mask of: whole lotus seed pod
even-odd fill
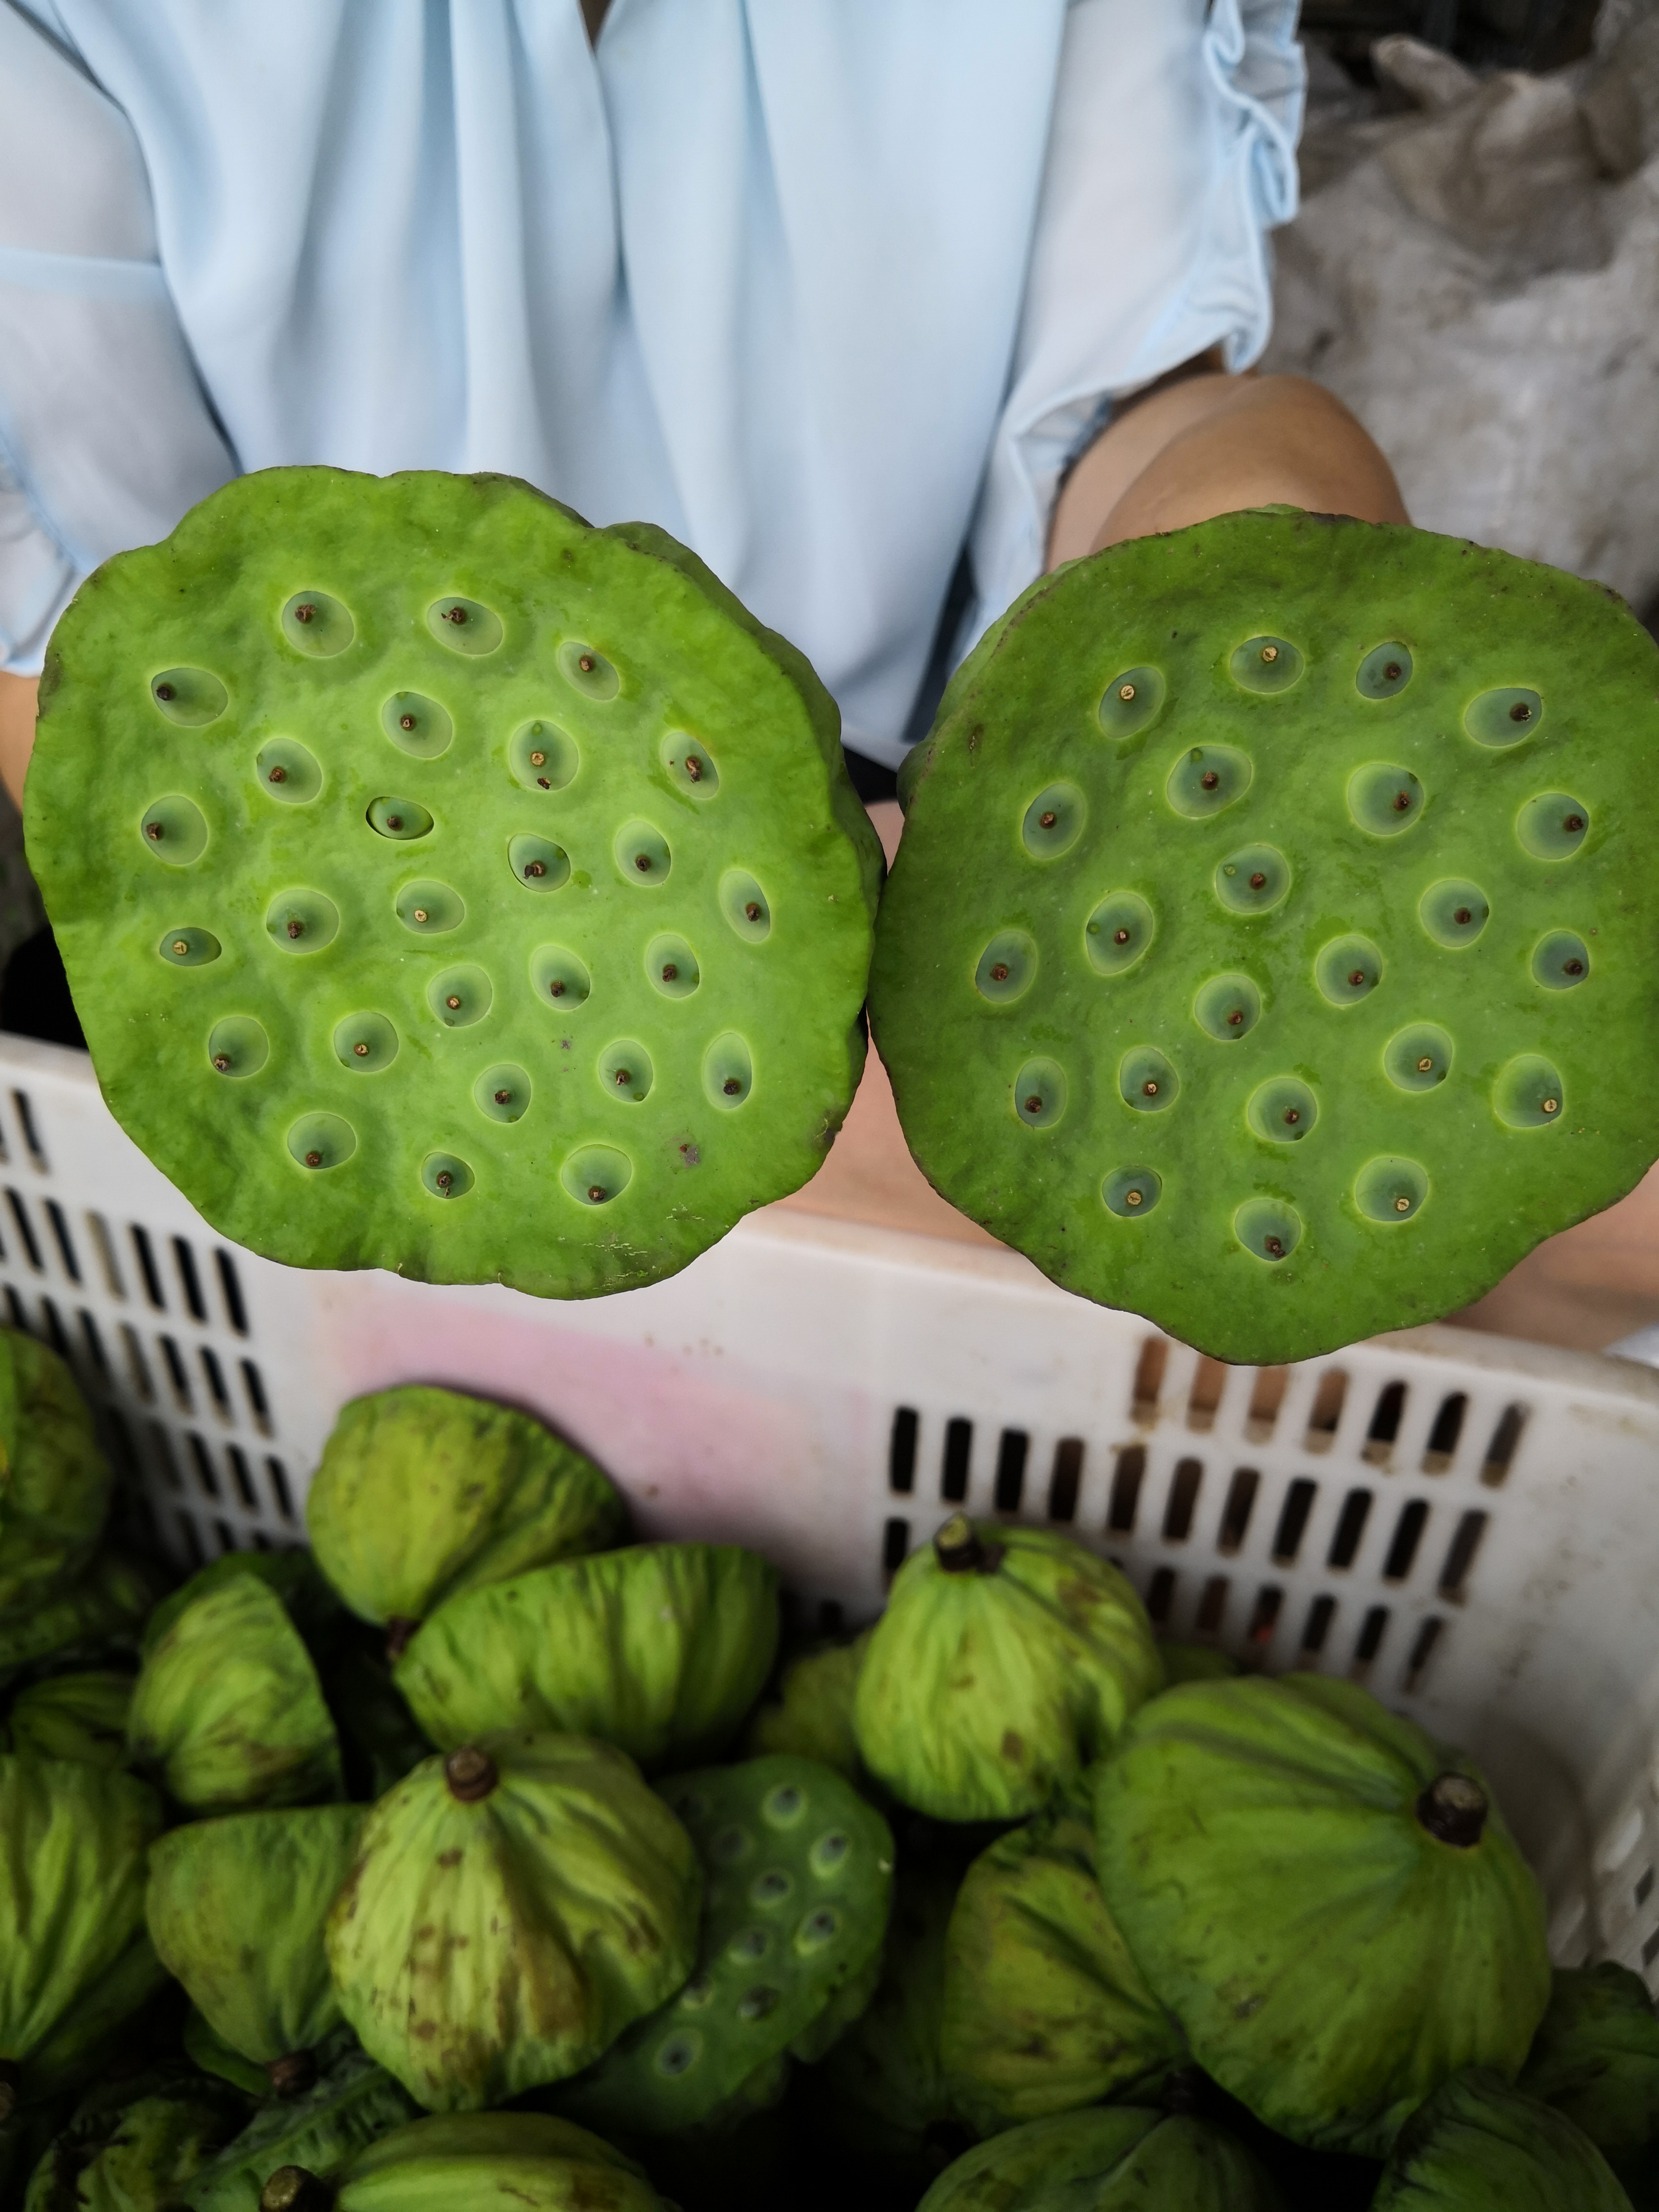
[[[6,1877],[0,1884],[0,2061],[11,2073],[7,2096],[33,2099],[77,2083],[84,2060],[154,1995],[166,1978],[144,1929],[145,1852],[163,1827],[162,1808],[154,1791],[131,1777],[81,1763],[11,1755],[0,1757],[0,1838],[3,1838]]]
[[[294,2169],[303,2174],[330,2174],[361,2150],[416,2118],[416,2108],[400,2085],[363,2052],[348,2030],[338,2030],[318,2053],[320,2072],[313,2087],[292,2098],[270,2101],[197,2175],[183,2195],[191,2212],[259,2212],[262,2194],[275,2174]]]
[[[215,1583],[179,1611],[146,1653],[130,1710],[127,1747],[134,1763],[156,1772],[173,1799],[197,1812],[213,1812],[289,1804],[339,1793],[342,1784],[339,1746],[313,1663],[282,1600],[259,1576],[239,1573]]]
[[[735,1547],[685,1543],[641,1546],[569,1561],[465,1593],[441,1607],[411,1639],[395,1669],[395,1680],[421,1727],[445,1749],[489,1730],[515,1726],[592,1735],[614,1745],[647,1768],[719,1756],[737,1731],[770,1673],[778,1635],[777,1577],[759,1554]]]
[[[1096,2212],[1285,2212],[1281,2197],[1267,2172],[1244,2148],[1220,2129],[1201,2120],[1125,2107],[1106,2107],[1035,2121],[1000,2134],[967,2152],[941,2174],[922,2199],[919,2212],[1070,2212],[1081,2204]]]
[[[662,2203],[639,2166],[598,2136],[567,2121],[535,2112],[447,2113],[414,2122],[387,2135],[337,2169],[329,2179],[333,2205],[343,2212],[494,2212],[504,2201],[532,2212],[659,2212]],[[266,2204],[265,2212],[284,2212],[284,2208]]]
[[[702,1874],[687,1832],[623,1753],[584,1738],[518,1730],[492,1735],[424,1763],[369,1811],[352,1869],[328,1917],[325,1944],[342,2008],[366,2048],[429,2110],[475,2110],[578,2071],[683,1984],[695,1958]]]
[[[795,1657],[783,1668],[775,1695],[756,1709],[744,1737],[748,1757],[787,1752],[822,1761],[856,1784],[868,1781],[853,1728],[853,1709],[857,1678],[869,1640],[867,1632],[848,1643],[838,1644]]]
[[[399,1646],[416,1625],[447,1598],[563,1558],[611,1547],[626,1537],[627,1508],[599,1468],[527,1414],[438,1387],[408,1386],[359,1397],[343,1407],[325,1448],[306,1503],[307,1528],[319,1565],[348,1605],[363,1619],[392,1627]]]
[[[1478,1297],[1539,1241],[1623,1195],[1659,1150],[1659,977],[1648,954],[1659,925],[1659,795],[1646,766],[1659,740],[1659,658],[1639,623],[1602,587],[1444,537],[1282,509],[1240,514],[1115,546],[1035,584],[958,672],[909,782],[913,803],[880,919],[870,1012],[910,1150],[941,1193],[1074,1292],[1144,1315],[1217,1358],[1254,1364],[1299,1359],[1382,1329],[1432,1320]]]
[[[586,2075],[557,2091],[557,2108],[591,2125],[628,2136],[669,2136],[763,2108],[783,2092],[792,2051],[811,2063],[827,2046],[820,2029],[827,2014],[846,2027],[848,1991],[867,2002],[878,1975],[891,1893],[894,1844],[886,1823],[837,1773],[813,1760],[778,1755],[674,1778],[662,1786],[664,1796],[685,1823],[708,1876],[694,1969],[677,1995],[630,2029]]]
[[[1374,2212],[1628,2212],[1632,2202],[1595,2143],[1559,2112],[1525,2094],[1488,2069],[1471,2069],[1451,2076],[1403,2124],[1373,2200]]]
[[[91,1665],[112,1656],[136,1652],[156,1593],[146,1570],[115,1552],[100,1552],[81,1578],[26,1610],[0,1620],[0,1682],[13,1680],[25,1670],[48,1662],[60,1667],[76,1661]]]
[[[1484,1782],[1470,1764],[1352,1683],[1309,1675],[1182,1685],[1146,1705],[1100,1774],[1096,1804],[1097,1867],[1104,1897],[1152,1990],[1182,2026],[1196,2062],[1270,2128],[1316,2148],[1383,2156],[1406,2117],[1449,2075],[1472,2063],[1516,2074],[1547,2006],[1551,1987],[1541,1896]]]
[[[198,1599],[240,1577],[252,1577],[265,1584],[289,1613],[307,1649],[329,1650],[344,1617],[339,1599],[319,1573],[308,1551],[294,1548],[270,1552],[254,1549],[228,1553],[195,1572],[155,1606],[145,1624],[140,1655],[146,1658],[182,1613]]]
[[[1091,1809],[1066,1799],[993,1844],[970,1866],[960,1887],[944,1949],[940,2053],[961,2110],[981,2135],[1104,2100],[1154,2105],[1166,2076],[1186,2058],[1181,2036],[1148,1988],[1106,1905],[1095,1874]]]
[[[158,1954],[218,2037],[242,2057],[267,2069],[277,2094],[310,2086],[311,2052],[342,2021],[323,1942],[325,1917],[351,1869],[365,1814],[357,1805],[331,1805],[303,1809],[248,1813],[195,1822],[171,1831],[152,1847],[145,1907],[149,1929]]]
[[[125,1128],[223,1235],[292,1265],[388,1268],[414,1279],[505,1282],[546,1296],[593,1296],[665,1276],[818,1167],[856,1088],[881,851],[846,773],[836,708],[801,654],[757,624],[696,558],[647,526],[599,529],[510,478],[290,468],[241,477],[196,507],[164,544],[118,555],[85,583],[54,633],[30,778],[26,836],[105,1096]]]
[[[82,2099],[67,2128],[55,2139],[32,2173],[23,2201],[23,2212],[170,2212],[195,2174],[238,2130],[247,2117],[247,2101],[222,2083],[174,2066],[159,2069],[134,2080],[102,2085]]]
[[[1163,1684],[1163,1668],[1145,1611],[1131,1584],[1117,1569],[1071,1539],[1048,1530],[972,1521],[958,1513],[905,1563],[894,1581],[886,1610],[875,1626],[857,1685],[854,1723],[865,1764],[903,1802],[942,1820],[1012,1820],[1037,1809],[1112,1744],[1129,1715]]]
[[[124,1766],[126,1759],[126,1723],[134,1686],[133,1676],[104,1670],[51,1676],[16,1693],[7,1717],[14,1751],[39,1757],[71,1760],[112,1770]]]
[[[67,1364],[55,1352],[20,1330],[0,1328],[0,1614],[38,1606],[81,1574],[92,1559],[106,1517],[112,1476],[94,1435],[90,1412]]]
[[[1516,2085],[1528,2095],[1561,2112],[1594,2142],[1638,2204],[1659,2184],[1659,2021],[1641,1976],[1610,1961],[1591,1968],[1555,1971],[1549,2003]]]

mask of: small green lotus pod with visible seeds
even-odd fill
[[[170,2212],[193,2177],[237,2132],[246,2118],[247,2101],[224,2084],[173,2066],[134,2079],[104,2084],[82,2100],[69,2126],[57,2137],[33,2171],[23,2202],[23,2212]]]
[[[940,2052],[962,2110],[981,2135],[1108,2100],[1152,2105],[1168,2075],[1186,2058],[1182,2038],[1146,1983],[1106,1905],[1095,1872],[1091,1807],[1067,1797],[992,1844],[970,1865],[960,1887],[945,1943]]]
[[[0,1755],[0,1836],[4,1838],[6,1879],[0,1882],[0,2060],[11,2073],[5,2095],[32,2100],[76,2084],[83,2060],[152,1996],[166,1978],[144,1929],[145,1852],[163,1827],[162,1807],[152,1789],[128,1776],[82,1763]]]
[[[0,1614],[37,1607],[80,1575],[93,1558],[107,1514],[112,1476],[96,1439],[89,1410],[67,1364],[55,1352],[20,1330],[0,1328]]]
[[[77,1658],[89,1663],[136,1651],[156,1595],[149,1576],[139,1565],[112,1551],[100,1553],[81,1577],[35,1606],[0,1620],[0,1682],[15,1679],[20,1672],[47,1662],[60,1667]]]
[[[196,1812],[214,1812],[293,1804],[338,1793],[343,1786],[339,1746],[315,1668],[292,1618],[270,1585],[255,1573],[235,1573],[216,1582],[176,1612],[147,1650],[131,1703],[127,1745],[133,1762],[158,1774],[171,1797]]]
[[[775,1695],[755,1710],[746,1733],[745,1749],[750,1757],[787,1752],[817,1759],[856,1784],[866,1778],[853,1728],[853,1705],[858,1674],[869,1639],[867,1632],[848,1643],[838,1643],[793,1658],[783,1668]]]
[[[1374,2212],[1629,2212],[1632,2201],[1595,2143],[1559,2111],[1523,2094],[1494,2071],[1476,2067],[1452,2075],[1405,2121],[1371,2202]]]
[[[133,1676],[104,1670],[49,1677],[15,1694],[8,1718],[13,1749],[19,1753],[75,1761],[113,1770],[126,1763],[126,1723],[134,1686]]]
[[[677,1996],[635,2027],[583,2077],[559,2091],[558,2107],[587,2124],[628,2136],[668,2135],[724,2121],[759,2107],[782,2092],[789,2053],[813,2061],[826,2047],[819,2026],[850,1989],[871,1995],[890,1910],[894,1852],[887,1822],[835,1771],[811,1759],[781,1754],[673,1778],[663,1792],[690,1832],[708,1878],[695,1968]],[[835,2025],[848,2025],[842,2006]]]
[[[417,2109],[398,2081],[363,2052],[349,2030],[337,2030],[318,2053],[320,2072],[313,2086],[295,2096],[269,2102],[211,2162],[202,2167],[183,2196],[190,2212],[259,2212],[262,2193],[273,2175],[290,2166],[317,2174],[330,2174],[363,2148],[415,2119]]]
[[[504,2202],[528,2212],[661,2212],[662,2202],[637,2164],[585,2129],[552,2116],[521,2112],[443,2114],[414,2122],[387,2135],[334,2170],[325,2185],[297,2168],[275,2177],[261,2199],[263,2212],[495,2212]]]
[[[627,1508],[599,1468],[526,1414],[453,1391],[409,1385],[360,1398],[344,1407],[328,1440],[307,1499],[307,1523],[317,1561],[336,1590],[361,1618],[387,1626],[398,1649],[417,1624],[447,1598],[566,1557],[609,1548],[626,1536]]]
[[[341,2007],[365,2047],[429,2110],[475,2110],[577,2072],[683,1984],[695,1959],[702,1871],[686,1830],[623,1753],[589,1739],[525,1730],[495,1734],[422,1764],[369,1811],[352,1869],[329,1916],[325,1942]]]
[[[975,1522],[957,1513],[901,1567],[869,1646],[857,1686],[854,1720],[860,1751],[872,1772],[904,1803],[940,1820],[1012,1820],[1036,1810],[1112,1744],[1131,1712],[1164,1684],[1163,1668],[1143,1606],[1121,1571],[1070,1538],[1036,1528]]]
[[[1180,1686],[1143,1707],[1099,1777],[1096,1803],[1097,1869],[1107,1904],[1156,1996],[1180,2023],[1198,2064],[1271,2128],[1314,2148],[1384,2156],[1403,2119],[1449,2075],[1472,2063],[1516,2073],[1551,1994],[1541,1893],[1473,1765],[1351,1683],[1301,1674]]]
[[[997,2135],[962,2155],[939,2176],[922,2199],[917,2212],[1071,2212],[1085,2204],[1091,2212],[1284,2212],[1283,2201],[1267,2173],[1243,2146],[1218,2127],[1201,2120],[1127,2107],[1105,2107],[1034,2121]]]
[[[410,1639],[394,1676],[418,1723],[441,1748],[450,1748],[491,1729],[518,1727],[594,1735],[649,1768],[719,1756],[740,1725],[770,1672],[778,1636],[777,1574],[758,1554],[736,1547],[685,1543],[641,1546],[569,1561],[464,1593],[441,1607]]]
[[[940,1193],[1074,1292],[1141,1315],[1224,1361],[1288,1362],[1468,1305],[1545,1237],[1621,1197],[1659,1151],[1659,976],[1649,952],[1659,932],[1659,791],[1648,766],[1659,745],[1659,655],[1638,622],[1602,587],[1511,556],[1403,527],[1269,508],[1119,544],[1041,579],[958,671],[907,780],[910,812],[880,915],[869,1010],[908,1146]]]
[[[1659,2021],[1642,1978],[1626,1968],[1607,1961],[1593,1967],[1555,1972],[1550,2002],[1517,2083],[1525,2093],[1559,2111],[1595,2142],[1638,2203],[1659,2183]]]
[[[309,466],[243,476],[193,509],[165,543],[116,556],[86,582],[54,632],[30,777],[27,839],[106,1098],[128,1133],[224,1236],[288,1262],[587,1297],[672,1274],[760,1206],[810,1178],[845,1116],[864,1062],[864,1002],[882,855],[846,770],[836,708],[799,652],[758,624],[695,556],[647,525],[594,529],[528,485],[499,476],[363,475]]]
[[[1241,1673],[1237,1662],[1216,1647],[1172,1638],[1159,1638],[1158,1647],[1165,1668],[1166,1686],[1172,1686],[1180,1682],[1231,1679]]]
[[[217,2035],[241,2057],[265,2067],[279,2094],[308,2084],[315,2074],[311,2052],[342,2020],[324,1944],[325,1920],[353,1864],[365,1812],[353,1804],[251,1813],[194,1822],[172,1831],[152,1848],[146,1902],[147,1923],[157,1953]]]

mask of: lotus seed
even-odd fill
[[[1000,962],[993,964],[990,971],[991,980],[1000,983],[1006,981],[1010,972],[1006,963]]]
[[[618,1087],[626,1087],[632,1080],[631,1073],[625,1067],[620,1067],[616,1070],[614,1079]]]
[[[1517,723],[1528,721],[1531,716],[1531,708],[1524,702],[1516,702],[1509,710],[1510,719]]]
[[[451,1187],[453,1180],[452,1173],[447,1170],[439,1170],[434,1176],[434,1180],[439,1190],[447,1193]]]
[[[287,933],[291,940],[297,940],[304,933],[304,923],[297,918],[290,918],[287,924]]]
[[[459,1010],[461,1005],[461,1000],[459,995],[450,994],[446,997],[446,1004],[451,1011]]]
[[[416,718],[410,714],[406,713],[399,717],[400,726],[406,731],[412,731],[416,726]]]
[[[1054,826],[1057,817],[1056,813],[1051,810],[1044,811],[1040,817],[1040,825],[1046,830]]]
[[[1148,1079],[1142,1085],[1144,1095],[1150,1097],[1154,1097],[1158,1095],[1159,1086],[1156,1080]]]
[[[531,764],[535,767],[539,768],[545,765],[546,757],[545,753],[540,750],[532,750],[529,757]]]
[[[513,1094],[509,1089],[496,1090],[494,1094],[495,1103],[505,1105],[511,1103]]]
[[[1201,787],[1206,790],[1212,790],[1218,787],[1219,781],[1218,774],[1213,770],[1206,770],[1200,778]]]
[[[145,834],[153,841],[160,841],[165,833],[161,823],[151,821],[145,824]]]
[[[216,1072],[222,1073],[228,1071],[231,1065],[230,1058],[226,1054],[222,1053],[213,1056],[212,1064]]]
[[[664,964],[661,969],[662,981],[671,982],[677,980],[678,972],[677,964],[671,962]]]
[[[1467,926],[1472,918],[1470,908],[1464,907],[1460,907],[1455,910],[1454,920],[1461,926]]]
[[[606,1196],[606,1193],[603,1186],[595,1184],[588,1186],[587,1195],[590,1201],[596,1203],[603,1202]]]
[[[1226,1018],[1229,1026],[1238,1026],[1243,1022],[1243,1014],[1242,1010],[1236,1009],[1229,1012]]]
[[[319,1167],[322,1163],[322,1156],[319,1151],[311,1150],[305,1154],[305,1164],[308,1168],[314,1169]]]
[[[298,606],[295,611],[295,619],[303,623],[308,623],[314,618],[315,610],[314,606],[307,604]]]
[[[1283,1119],[1287,1125],[1297,1125],[1301,1118],[1299,1110],[1294,1108],[1288,1108],[1284,1111]]]
[[[550,994],[556,999],[564,995],[567,988],[565,981],[555,978],[550,984]]]
[[[750,902],[745,904],[744,912],[746,919],[751,922],[757,921],[761,916],[761,908],[758,903]]]
[[[1559,1110],[1559,1101],[1553,1097],[1546,1097],[1541,1103],[1541,1110],[1547,1114],[1553,1114]]]
[[[1119,945],[1126,944],[1129,941],[1130,933],[1127,928],[1119,927],[1114,933],[1114,942]]]
[[[1577,834],[1582,831],[1585,826],[1583,816],[1573,812],[1564,818],[1563,828],[1570,834]]]
[[[740,1080],[736,1078],[727,1078],[724,1083],[723,1087],[724,1094],[729,1096],[736,1095],[741,1089]]]
[[[1395,1199],[1395,1207],[1396,1212],[1403,1213],[1410,1210],[1411,1201],[1408,1196],[1402,1194]]]
[[[1363,969],[1355,969],[1349,972],[1348,980],[1351,986],[1357,988],[1362,986],[1366,979]]]
[[[190,949],[188,940],[182,939],[175,939],[173,943],[173,951],[181,958],[187,954]]]
[[[287,781],[287,769],[279,765],[273,768],[269,774],[268,781],[276,784],[282,784]]]
[[[586,674],[592,672],[595,664],[592,655],[583,654],[579,657],[578,665],[580,672]]]
[[[1125,1194],[1125,1202],[1132,1207],[1139,1207],[1143,1201],[1143,1194],[1138,1189],[1133,1189]]]
[[[1255,890],[1260,890],[1265,887],[1267,880],[1265,873],[1259,872],[1252,872],[1249,879],[1250,887]]]
[[[353,1053],[359,1057],[367,1057],[370,1048],[368,1043],[360,1041],[353,1045]]]
[[[1565,964],[1565,973],[1575,976],[1581,976],[1585,971],[1584,962],[1577,958],[1570,958]]]
[[[459,605],[448,610],[447,618],[451,623],[458,626],[464,624],[468,618],[465,609]]]
[[[1419,1057],[1417,1062],[1417,1066],[1419,1073],[1430,1073],[1433,1066],[1433,1061],[1431,1056],[1425,1056]]]
[[[427,909],[420,908],[416,908],[413,913],[413,919],[418,923],[423,924],[428,921],[428,917]]]
[[[524,871],[526,878],[538,878],[545,874],[545,864],[538,860],[526,863]]]
[[[1390,683],[1398,681],[1402,672],[1401,663],[1395,661],[1391,661],[1385,665],[1384,672],[1385,679]]]
[[[687,777],[695,783],[702,779],[702,767],[701,761],[695,756],[688,755],[684,763]]]
[[[1411,799],[1409,792],[1402,790],[1396,793],[1393,804],[1395,811],[1403,812],[1409,810]]]
[[[159,700],[170,701],[174,696],[174,686],[162,682],[155,687],[155,695]]]
[[[1279,648],[1272,644],[1262,647],[1261,656],[1263,662],[1270,664],[1276,662],[1279,656]]]
[[[1276,1259],[1283,1257],[1284,1249],[1282,1241],[1278,1236],[1269,1235],[1264,1240],[1265,1249],[1270,1257]]]
[[[1118,696],[1126,703],[1133,701],[1136,696],[1136,688],[1132,683],[1126,683],[1120,686]]]

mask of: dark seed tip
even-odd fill
[[[499,1778],[495,1765],[487,1753],[476,1746],[465,1745],[450,1753],[444,1762],[445,1780],[450,1794],[458,1802],[469,1803],[481,1801],[495,1789]]]
[[[1000,1565],[1005,1547],[982,1541],[970,1518],[964,1513],[956,1513],[948,1518],[936,1533],[933,1545],[939,1568],[948,1573],[993,1573]]]
[[[386,1622],[386,1655],[389,1662],[396,1664],[420,1624],[409,1617],[392,1616]]]
[[[298,2166],[286,2166],[276,2168],[267,2179],[258,2198],[259,2212],[325,2212],[332,2196],[326,2185],[311,2171]]]
[[[1480,1841],[1490,1811],[1488,1797],[1479,1783],[1468,1775],[1449,1771],[1436,1778],[1418,1797],[1415,1808],[1417,1820],[1435,1838],[1455,1848],[1471,1849]]]
[[[273,2094],[281,2099],[293,2098],[302,2094],[315,2083],[318,2069],[313,2054],[309,2049],[301,2049],[267,2063],[265,2069],[270,2079]]]

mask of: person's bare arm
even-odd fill
[[[1180,528],[1239,508],[1279,503],[1378,522],[1409,520],[1390,467],[1364,428],[1333,394],[1304,378],[1215,374],[1186,375],[1133,404],[1109,426],[1074,465],[1056,504],[1049,540],[1049,566],[1129,538]]]
[[[39,678],[0,672],[0,781],[21,811],[24,778],[33,742]]]

